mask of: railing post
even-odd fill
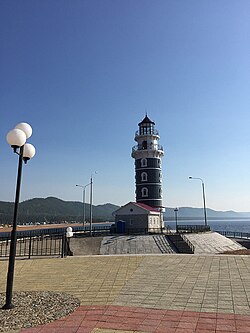
[[[31,244],[32,238],[30,235],[29,242],[29,250],[28,259],[32,258],[31,257]]]
[[[61,258],[64,258],[65,254],[64,251],[65,253],[65,236],[66,238],[65,234],[62,234],[62,239],[61,254]]]

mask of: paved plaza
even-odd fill
[[[52,291],[65,292],[79,298],[81,305],[74,313],[53,323],[30,329],[21,329],[23,333],[75,332],[79,333],[90,332],[100,333],[115,332],[170,332],[181,333],[198,332],[202,333],[215,332],[250,332],[250,256],[210,255],[180,255],[174,254],[162,255],[151,255],[90,256],[25,260],[17,260],[16,265],[14,291]],[[0,265],[0,292],[4,292],[7,266],[7,260],[1,260]],[[222,327],[223,321],[226,326]]]

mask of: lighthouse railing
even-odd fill
[[[137,130],[135,133],[136,138],[138,136],[143,136],[154,135],[159,136],[159,131],[155,129],[151,128],[150,127],[147,131],[143,132],[141,130]]]
[[[139,145],[135,145],[132,149],[132,153],[133,152],[140,150],[159,150],[163,151],[164,150],[162,145],[156,144],[152,144],[151,146],[151,144],[147,147],[146,148],[141,144],[137,144]]]

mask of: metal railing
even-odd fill
[[[159,136],[159,131],[153,128],[149,128],[149,129],[143,132],[142,130],[137,130],[135,133],[135,137],[139,136],[143,136],[154,135]]]
[[[133,146],[132,151],[133,152],[143,150],[159,150],[163,151],[164,150],[162,145],[156,144],[150,145],[146,147],[144,145],[140,144]]]
[[[110,234],[123,234],[127,235],[140,234],[144,235],[145,234],[167,234],[171,233],[171,230],[167,228],[125,228],[125,230],[120,230],[114,226],[110,228]]]
[[[226,237],[231,238],[237,238],[246,239],[250,239],[250,233],[243,232],[227,231],[216,231],[216,230],[214,231]]]
[[[54,228],[52,229],[43,229],[28,231],[21,231],[17,236],[16,253],[16,257],[21,257],[30,259],[32,257],[42,257],[49,256],[53,257],[56,256],[63,257],[68,255],[72,255],[69,244],[70,240],[66,238],[66,228]],[[164,234],[170,234],[171,230],[167,228],[127,228],[121,233],[119,233],[114,224],[112,227],[108,226],[97,226],[92,228],[92,232],[91,233],[89,227],[73,227],[75,238],[80,237],[91,237],[115,235],[120,234],[129,235]],[[0,233],[0,258],[5,258],[9,256],[11,237],[10,233]],[[57,234],[48,234],[53,231],[57,230]]]
[[[177,228],[177,232],[180,233],[186,232],[187,233],[192,233],[205,232],[210,231],[210,226],[200,225],[178,225]]]
[[[69,239],[66,238],[66,227],[59,228],[30,230],[17,232],[16,257],[21,257],[28,258],[35,257],[54,256],[58,256],[63,257],[68,255],[72,255],[70,250],[69,243]],[[74,237],[82,237],[97,236],[110,235],[110,226],[99,226],[93,227],[91,233],[89,226],[83,227],[73,227]],[[11,239],[10,231],[6,233],[0,233],[0,258],[8,257],[9,255]]]
[[[62,257],[66,254],[65,249],[66,242],[66,238],[64,234],[53,235],[33,236],[18,238],[16,245],[16,257],[20,257],[29,258],[36,256],[36,257],[43,256],[41,257],[48,256],[58,256]],[[0,257],[8,257],[9,255],[11,241],[9,237],[1,238],[0,243]]]
[[[61,235],[66,233],[67,226],[63,227],[49,228],[34,229],[30,230],[17,230],[17,237],[20,238],[33,236],[31,237],[46,235]],[[85,232],[87,233],[90,229],[89,225],[84,227],[82,226],[72,226],[73,232],[77,232],[80,231]],[[100,230],[108,230],[110,229],[110,225],[106,225],[108,226],[95,226],[91,229],[95,231],[93,232],[97,232]],[[0,232],[0,240],[6,238],[10,238],[11,233],[9,232]]]

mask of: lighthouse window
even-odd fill
[[[146,172],[142,172],[141,177],[141,181],[147,181],[148,180],[148,176]]]
[[[142,149],[145,150],[147,149],[147,141],[143,141],[142,144]]]
[[[148,159],[144,158],[142,159],[141,160],[141,167],[146,167],[147,165],[147,160]]]
[[[159,182],[162,182],[162,175],[160,171],[159,176]]]
[[[159,196],[162,197],[162,189],[160,187],[159,192]]]
[[[142,197],[148,197],[148,189],[145,187],[141,189],[142,195]]]

